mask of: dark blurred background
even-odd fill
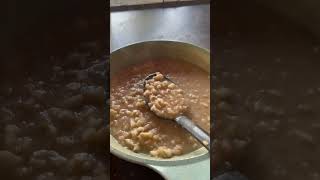
[[[66,64],[64,61],[68,55],[74,52],[81,52],[81,45],[86,44],[94,43],[94,50],[90,51],[91,58],[101,59],[109,54],[109,15],[108,11],[109,5],[107,1],[101,0],[94,1],[78,0],[71,0],[67,1],[59,0],[49,0],[45,1],[37,0],[21,1],[15,0],[11,0],[6,3],[4,14],[4,23],[1,28],[0,57],[0,90],[2,94],[5,87],[20,87],[25,79],[31,74],[33,78],[44,80],[52,75],[53,64],[58,65]],[[109,149],[108,145],[105,149],[107,158],[104,162],[109,164]],[[0,169],[0,175],[5,172]],[[85,150],[79,149],[80,152]],[[3,130],[1,127],[1,134]]]
[[[38,0],[22,1],[12,0],[8,2],[5,21],[4,32],[2,35],[4,39],[1,44],[2,55],[0,69],[2,74],[0,78],[7,77],[3,80],[16,77],[17,79],[26,72],[31,70],[36,71],[40,71],[43,66],[50,66],[50,62],[48,62],[46,57],[65,53],[69,51],[81,42],[98,40],[101,48],[108,49],[109,41],[108,42],[109,20],[107,10],[108,6],[106,1],[84,1],[86,0],[78,1],[73,0],[69,1],[56,0],[54,1],[42,1]]]

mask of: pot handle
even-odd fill
[[[161,176],[167,180],[210,180],[210,158],[206,158],[204,159],[199,161],[186,164],[182,165],[171,166],[167,166],[147,165],[147,166],[159,173]]]

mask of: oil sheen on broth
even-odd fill
[[[209,133],[210,129],[210,78],[207,72],[191,64],[180,61],[160,60],[150,60],[142,64],[138,64],[122,70],[111,77],[111,82],[110,99],[111,97],[110,118],[111,134],[117,139],[120,144],[135,152],[149,154],[152,156],[162,158],[168,158],[193,151],[201,147],[195,139],[175,122],[158,118],[151,112],[146,104],[143,94],[143,79],[149,74],[156,72],[160,72],[170,77],[185,93],[185,100],[188,107],[186,113],[192,120]]]

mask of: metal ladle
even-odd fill
[[[210,137],[208,133],[204,131],[201,127],[197,126],[192,120],[190,120],[187,116],[181,115],[174,118],[175,122],[176,122],[185,129],[194,137],[209,151],[210,151]],[[145,92],[145,89],[146,81],[151,79],[157,74],[155,73],[148,75],[144,80],[143,84],[144,90]],[[167,119],[167,118],[159,116],[154,112],[151,109],[149,105],[149,99],[146,97],[145,96],[147,106],[149,107],[150,111],[152,111],[156,116],[161,118],[163,119]],[[165,76],[164,77],[165,79],[175,84],[172,80]]]

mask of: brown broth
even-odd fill
[[[174,122],[166,120],[160,119],[153,114],[144,103],[142,81],[147,75],[156,72],[160,72],[167,75],[185,91],[187,104],[189,108],[186,114],[197,124],[208,132],[210,131],[210,79],[208,74],[199,68],[187,63],[180,61],[159,60],[157,61],[149,61],[136,65],[130,67],[119,72],[111,78],[111,111],[115,113],[110,119],[111,133],[121,144],[137,152],[141,152],[159,157],[166,158],[194,151],[200,147],[197,141],[188,133]],[[148,134],[137,135],[131,131],[143,126],[146,128],[140,130]],[[140,111],[139,115],[135,115],[131,116],[134,110]],[[138,116],[137,121],[133,122],[133,116]],[[128,98],[122,98],[127,96],[132,95]],[[125,112],[121,115],[120,111]],[[134,124],[138,121],[138,125]],[[131,100],[133,102],[127,102]]]

